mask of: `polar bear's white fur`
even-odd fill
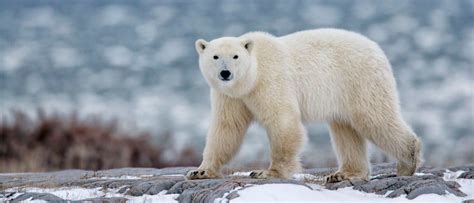
[[[203,156],[203,161],[199,168],[188,173],[188,178],[192,179],[220,177],[220,168],[229,161],[237,152],[248,127],[252,121],[256,121],[266,129],[271,145],[271,164],[268,170],[256,171],[250,175],[255,178],[288,178],[301,168],[298,156],[306,135],[303,123],[315,121],[326,121],[330,124],[332,142],[339,161],[339,170],[327,177],[327,181],[332,182],[353,178],[367,179],[370,173],[370,168],[366,150],[367,139],[398,160],[397,171],[398,175],[412,175],[420,163],[420,141],[401,117],[396,84],[388,59],[378,45],[364,36],[352,32],[335,29],[318,29],[303,31],[280,37],[260,32],[253,32],[237,37],[224,37],[207,42],[203,40],[197,40],[196,44],[201,72],[211,88],[212,119]]]

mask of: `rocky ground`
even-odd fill
[[[187,202],[211,202],[216,199],[225,201],[238,198],[240,190],[258,185],[281,183],[298,185],[313,189],[312,185],[319,185],[328,190],[336,190],[348,187],[361,192],[379,194],[386,198],[402,197],[408,199],[415,199],[426,194],[446,195],[451,194],[461,198],[466,201],[473,201],[460,186],[454,179],[474,179],[474,164],[444,169],[425,167],[420,168],[416,176],[408,177],[397,177],[395,173],[394,164],[382,164],[373,166],[372,171],[372,177],[370,181],[345,181],[337,183],[326,184],[322,183],[322,177],[334,171],[334,168],[324,168],[308,169],[297,175],[292,180],[274,179],[267,180],[251,179],[244,173],[236,173],[222,179],[204,180],[186,180],[183,175],[193,168],[187,167],[156,169],[148,168],[125,168],[99,171],[71,170],[43,173],[0,174],[0,201],[42,200],[60,202],[69,200],[76,201],[88,200],[94,202],[124,202],[128,200],[152,201],[157,200]],[[79,195],[67,192],[73,190],[78,191]],[[163,199],[153,199],[157,194]],[[62,188],[63,193],[59,193],[57,188]],[[137,197],[147,197],[141,199]]]

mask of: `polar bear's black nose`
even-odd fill
[[[219,79],[223,80],[224,81],[228,81],[232,79],[232,73],[230,71],[226,70],[222,70],[219,74]]]

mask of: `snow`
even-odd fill
[[[252,172],[234,172],[234,173],[230,175],[232,176],[250,176],[250,173]]]
[[[324,182],[324,177],[312,175],[310,174],[294,174],[293,177],[293,179],[300,181],[309,182]]]
[[[122,197],[126,198],[131,202],[178,202],[175,200],[178,196],[178,194],[166,194],[166,190],[162,191],[155,195],[148,195],[136,196],[124,195],[117,192],[121,188],[110,190],[103,191],[101,187],[95,188],[64,187],[62,188],[50,188],[46,189],[42,188],[25,188],[19,189],[17,188],[7,189],[6,192],[19,192],[12,197],[17,197],[22,194],[22,192],[50,193],[63,199],[72,201],[92,198],[96,198],[105,197],[105,198],[112,197]],[[5,200],[0,199],[1,202]]]
[[[106,196],[106,192],[105,191],[101,191],[100,188],[86,189],[88,188],[63,188],[53,189],[33,188],[25,188],[24,191],[40,193],[49,193],[64,199],[71,200],[79,200],[89,198],[102,197]]]
[[[404,195],[396,198],[386,198],[382,195],[361,192],[348,187],[336,190],[328,190],[319,185],[311,184],[311,189],[305,186],[290,184],[277,184],[255,185],[238,191],[239,197],[235,199],[231,200],[231,202],[263,201],[294,202],[313,201],[336,202],[346,201],[357,202],[429,202],[459,202],[463,200],[474,198],[474,181],[470,180],[459,181],[462,187],[461,189],[467,193],[468,197],[458,197],[452,194],[442,196],[434,194],[429,194],[420,196],[412,200],[407,199]]]
[[[41,200],[31,200],[34,198],[31,197],[21,202],[37,203],[47,203],[47,201]]]
[[[179,202],[175,199],[179,196],[176,194],[166,194],[166,191],[162,191],[156,195],[151,195],[135,196],[131,196],[125,197],[129,200],[128,202],[170,202]]]
[[[232,192],[237,190],[239,197],[230,201],[233,202],[244,202],[255,201],[272,202],[276,201],[281,202],[296,202],[313,201],[336,202],[346,201],[357,202],[437,202],[459,202],[463,200],[474,198],[474,180],[466,179],[455,179],[465,171],[446,171],[444,175],[444,180],[455,181],[461,185],[461,190],[468,195],[465,197],[458,197],[452,194],[442,196],[434,194],[421,195],[413,200],[409,200],[404,195],[396,198],[385,198],[385,195],[380,195],[358,191],[348,187],[336,190],[326,190],[323,186],[316,184],[308,184],[311,188],[300,185],[286,184],[247,185],[243,188],[239,187],[225,194],[222,199],[217,199],[221,202],[224,202],[228,199],[224,199]],[[303,181],[321,181],[321,177],[308,174],[295,174],[293,179]],[[234,176],[242,176],[249,175],[251,172],[236,172],[231,175]],[[414,175],[427,175],[423,173],[417,173]]]
[[[345,188],[337,191],[332,191],[323,189],[315,185],[312,189],[304,186],[291,184],[269,184],[265,185],[257,185],[238,191],[239,197],[231,201],[234,202],[259,201],[304,201],[327,200],[341,201],[348,200],[354,200],[355,196],[361,197],[365,197],[365,199],[372,199],[377,196],[370,194],[364,193]]]

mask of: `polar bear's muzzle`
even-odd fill
[[[233,77],[232,73],[228,70],[222,70],[219,74],[219,79],[223,81],[230,81]]]

